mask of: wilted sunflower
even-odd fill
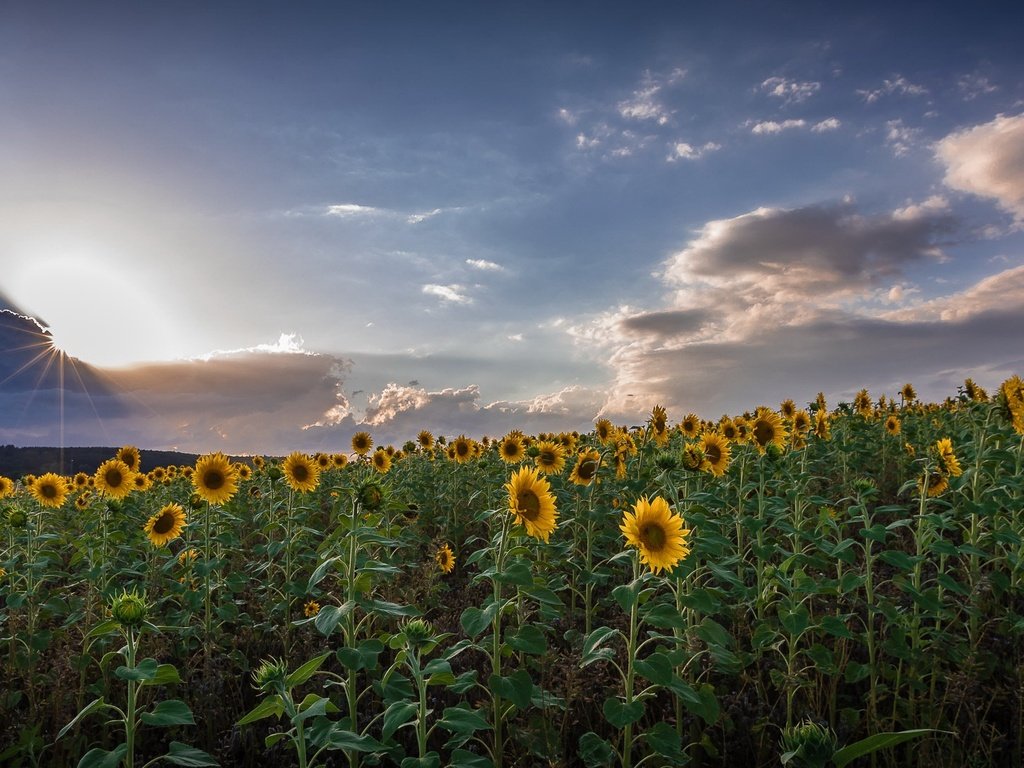
[[[569,479],[573,484],[584,486],[588,486],[595,480],[600,464],[601,458],[600,453],[596,450],[592,449],[581,452],[578,456],[575,464],[570,474]]]
[[[182,505],[171,503],[166,505],[157,513],[152,516],[144,526],[144,530],[153,546],[160,547],[179,537],[185,525],[186,515]]]
[[[899,435],[901,431],[901,423],[898,417],[894,414],[890,414],[886,419],[884,426],[886,433],[893,436]]]
[[[352,450],[358,455],[363,456],[368,453],[373,444],[371,436],[366,431],[361,431],[354,434],[351,441]]]
[[[900,393],[904,405],[911,404],[917,397],[916,391],[912,384],[907,383],[902,386]]]
[[[115,454],[115,458],[121,460],[128,466],[131,471],[135,472],[139,471],[141,463],[139,449],[131,445],[127,445],[120,448]]]
[[[925,492],[925,486],[927,483],[927,497],[933,497],[938,496],[948,489],[949,485],[947,476],[940,472],[933,471],[925,472],[919,479],[917,484],[919,494]]]
[[[6,498],[14,494],[15,490],[15,484],[11,478],[4,476],[0,476],[0,498]]]
[[[435,555],[435,561],[442,573],[447,574],[453,571],[455,566],[455,557],[449,545],[445,542],[437,551]]]
[[[683,521],[681,517],[671,512],[668,502],[659,496],[650,501],[644,495],[634,504],[632,512],[626,511],[620,528],[628,545],[637,548],[641,562],[646,565],[656,574],[663,570],[671,570],[689,554],[687,540],[690,530],[683,528]]]
[[[550,491],[550,484],[545,478],[541,477],[537,469],[532,467],[522,467],[512,475],[509,482],[504,484],[509,496],[509,509],[519,523],[525,526],[528,535],[548,542],[551,533],[555,530],[558,515],[554,497]]]
[[[525,449],[521,435],[510,433],[499,442],[498,449],[499,456],[503,462],[510,464],[519,463],[525,458]]]
[[[372,459],[372,464],[375,470],[382,474],[386,474],[390,470],[392,462],[392,457],[384,449],[379,449],[374,452]]]
[[[132,479],[133,473],[126,463],[119,459],[110,459],[101,464],[94,475],[95,487],[110,497],[116,499],[123,499],[133,490],[134,486]]]
[[[306,454],[297,451],[292,453],[284,460],[282,469],[286,482],[294,491],[302,493],[314,490],[318,485],[320,470],[319,466]]]
[[[59,508],[64,504],[68,491],[67,482],[63,476],[53,473],[46,473],[36,479],[29,487],[30,493],[40,505],[52,508]]]
[[[751,438],[759,453],[764,453],[769,444],[773,444],[780,449],[785,447],[787,433],[781,417],[769,408],[761,406],[757,409],[750,427]]]
[[[827,409],[825,397],[823,393],[819,391],[816,396],[815,405],[816,411],[823,411]]]
[[[536,448],[538,452],[534,459],[535,465],[542,474],[559,474],[563,471],[565,464],[565,458],[564,449],[561,444],[547,440],[537,442]]]
[[[706,466],[702,467],[716,477],[722,476],[728,468],[731,458],[731,448],[728,440],[723,436],[714,432],[706,432],[701,436],[699,447],[703,452]]]
[[[463,464],[468,462],[473,458],[474,450],[473,440],[463,435],[459,435],[451,444],[449,448],[449,454],[452,459],[458,463]]]
[[[936,448],[942,465],[947,475],[954,477],[959,477],[963,471],[953,449],[952,443],[950,438],[942,438],[936,444]]]
[[[680,423],[679,428],[683,435],[689,438],[693,438],[698,435],[700,427],[700,419],[695,413],[688,413]]]
[[[197,461],[191,479],[196,493],[204,500],[211,504],[222,504],[227,502],[237,493],[237,480],[232,463],[228,459],[223,453],[218,452],[202,456]]]
[[[434,436],[429,430],[423,430],[418,433],[417,441],[421,448],[426,449],[431,449],[434,444]]]
[[[986,391],[974,382],[972,378],[967,378],[965,381],[963,386],[965,395],[972,401],[977,402],[982,402],[988,400],[988,395]]]

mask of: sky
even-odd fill
[[[823,393],[833,405],[866,388],[877,397],[912,382],[923,399],[942,400],[969,376],[990,389],[1024,366],[1024,10],[1003,4],[757,2],[517,3],[7,2],[0,4],[0,377],[0,442],[22,445],[138,445],[143,448],[278,454],[292,450],[344,450],[355,430],[399,446],[423,429],[450,436],[590,429],[598,416],[637,425],[660,403],[676,422],[692,411],[708,419]]]

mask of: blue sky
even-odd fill
[[[587,428],[599,414],[636,424],[659,402],[676,421],[692,410],[708,418],[823,392],[834,403],[863,387],[890,395],[908,380],[927,398],[942,399],[967,375],[990,387],[1024,368],[1018,325],[1024,314],[1024,73],[1024,12],[956,4],[689,3],[177,4],[12,2],[0,9],[0,292],[7,308],[39,320],[103,395],[65,398],[63,436],[55,431],[54,392],[29,394],[17,381],[51,382],[8,360],[0,434],[3,442],[121,443],[235,452],[341,448],[356,428],[399,443],[425,428],[451,435]]]

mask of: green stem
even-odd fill
[[[624,682],[625,703],[628,711],[634,699],[635,672],[634,668],[639,624],[638,617],[638,600],[634,599],[631,606],[629,634],[627,646],[627,667]],[[622,749],[622,768],[631,768],[632,764],[633,740],[633,723],[629,722],[624,727]],[[633,556],[633,580],[636,581],[639,577],[639,556],[634,551]]]

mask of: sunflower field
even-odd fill
[[[821,396],[804,410],[791,401],[711,422],[689,413],[676,422],[659,405],[642,426],[616,426],[601,418],[592,432],[447,439],[424,432],[397,450],[359,432],[345,452],[236,461],[211,453],[190,466],[145,467],[145,455],[128,445],[90,474],[0,478],[0,766],[398,766],[405,768],[536,766],[1021,766],[1024,743],[1024,382],[1013,376],[991,396],[970,380],[942,404],[922,404],[909,384],[893,397],[874,400],[867,391],[831,410]]]

